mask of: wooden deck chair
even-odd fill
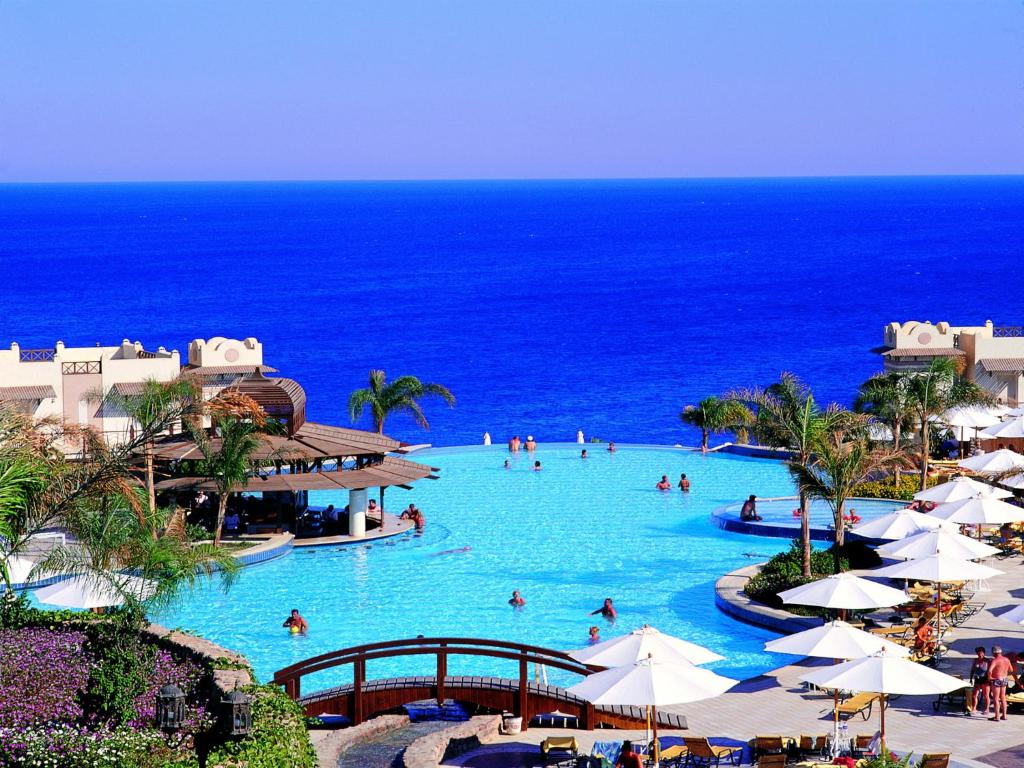
[[[660,765],[665,766],[681,766],[684,762],[687,755],[687,748],[683,745],[673,745],[660,751]]]
[[[739,765],[743,752],[743,747],[712,746],[706,737],[700,738],[684,737],[684,745],[687,750],[685,765],[699,767],[720,766],[723,759],[728,760],[731,765]]]
[[[845,701],[840,703],[838,709],[839,714],[849,717],[859,714],[866,720],[869,719],[874,703],[879,700],[879,695],[871,693],[861,693],[853,696]]]
[[[543,755],[548,756],[552,751],[561,752],[569,752],[574,759],[579,753],[579,745],[576,738],[572,737],[548,737],[541,742],[540,749]]]
[[[762,754],[757,761],[757,768],[785,768],[787,759],[786,754]]]
[[[759,735],[754,737],[754,753],[756,759],[762,755],[769,754],[779,754],[784,752],[784,746],[781,736],[763,736]]]
[[[919,768],[948,768],[950,757],[950,753],[924,753]]]

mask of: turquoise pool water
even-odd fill
[[[522,452],[507,471],[502,465],[508,454],[502,447],[425,450],[411,457],[440,468],[441,480],[418,482],[413,490],[388,489],[385,506],[396,513],[412,500],[426,513],[426,531],[364,545],[305,548],[275,561],[245,569],[230,593],[209,585],[156,619],[167,626],[193,629],[216,642],[246,654],[263,680],[290,663],[331,650],[370,641],[414,636],[459,635],[498,638],[563,649],[584,645],[590,624],[600,625],[603,638],[646,624],[709,647],[728,658],[713,666],[726,675],[749,677],[786,662],[788,658],[763,652],[763,642],[774,635],[725,617],[713,605],[713,584],[721,574],[786,548],[786,540],[729,534],[709,522],[712,510],[753,493],[767,497],[788,495],[794,491],[783,465],[770,461],[661,448],[622,447],[613,455],[597,444],[586,446],[592,457],[580,459],[580,446],[542,446],[533,457]],[[407,658],[370,662],[369,676],[431,673],[430,660]],[[451,674],[514,673],[500,662],[463,657],[451,662]],[[311,624],[308,636],[290,636],[280,625],[291,607],[299,608]],[[675,482],[683,471],[692,479],[691,492],[660,492],[653,488],[663,473]],[[303,684],[308,689],[349,680],[349,669],[328,671]],[[589,615],[610,595],[620,614],[616,626]],[[344,495],[324,493],[311,498],[311,504],[346,504]],[[506,603],[513,589],[520,589],[528,604],[517,612]],[[533,460],[541,460],[543,471],[532,472]]]

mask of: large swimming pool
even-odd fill
[[[724,674],[747,678],[788,661],[762,651],[770,633],[729,619],[714,607],[713,584],[723,572],[760,560],[788,546],[788,541],[726,533],[709,522],[713,509],[753,493],[770,498],[794,491],[784,466],[771,461],[666,448],[622,447],[613,455],[597,444],[586,446],[591,456],[581,460],[579,445],[543,446],[532,456],[522,453],[503,469],[507,451],[499,447],[426,450],[411,457],[441,468],[440,481],[420,481],[411,492],[389,488],[384,502],[395,513],[413,500],[426,514],[426,531],[369,544],[301,549],[275,561],[245,569],[229,593],[207,586],[156,619],[167,626],[192,629],[218,643],[246,654],[262,680],[289,663],[331,650],[370,641],[416,636],[459,635],[498,638],[562,649],[584,645],[590,624],[600,624],[603,638],[647,624],[716,650],[727,658],[713,666]],[[369,676],[431,673],[430,660],[405,658],[370,662]],[[514,673],[496,662],[463,657],[451,662],[450,673]],[[299,607],[312,627],[307,636],[291,636],[280,626],[290,608]],[[693,482],[690,493],[656,491],[654,486],[663,473],[675,482],[684,471]],[[620,616],[615,627],[589,614],[607,597],[613,597]],[[348,671],[334,670],[304,684],[305,690],[347,680]],[[520,611],[506,604],[513,589],[520,589],[528,604]],[[343,505],[348,498],[325,493],[310,502]],[[531,471],[534,460],[542,461],[541,472]]]

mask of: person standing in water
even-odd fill
[[[678,486],[682,492],[689,492],[690,488],[690,482],[685,473],[682,473],[679,481]]]
[[[520,594],[519,590],[513,590],[512,597],[508,600],[508,604],[515,608],[521,608],[525,605],[526,601]]]
[[[285,628],[289,628],[292,633],[301,633],[305,634],[309,628],[308,622],[301,615],[297,609],[292,609],[289,617],[287,617],[282,626]]]
[[[613,601],[611,597],[605,599],[602,607],[590,613],[591,616],[599,614],[609,622],[614,622],[617,618],[617,612],[613,604]]]

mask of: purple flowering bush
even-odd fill
[[[161,686],[173,682],[187,694],[189,703],[183,733],[192,734],[207,729],[213,720],[198,701],[207,672],[198,662],[178,660],[166,650],[157,650],[146,674],[145,690],[134,698],[135,718],[130,722],[103,722],[94,712],[84,710],[91,675],[99,662],[89,654],[88,634],[80,629],[29,627],[13,630],[0,628],[0,767],[29,766],[56,768],[193,765],[194,753],[182,748],[172,749],[166,745],[164,736],[154,728],[156,695]]]
[[[0,727],[21,728],[49,722],[74,722],[84,715],[78,699],[88,680],[91,664],[84,651],[85,632],[34,628],[0,631]]]

